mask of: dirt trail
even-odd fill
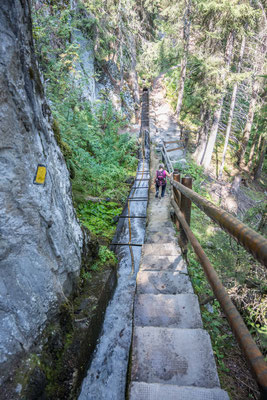
[[[165,96],[165,89],[163,85],[163,76],[159,76],[154,82],[153,89],[150,94],[151,103],[150,114],[150,134],[152,141],[157,144],[164,140],[174,140],[180,138],[180,131],[177,125],[177,121],[173,111]]]

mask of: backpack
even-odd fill
[[[166,184],[166,174],[165,170],[159,171],[158,169],[156,175],[157,176],[156,181],[159,186],[162,186]]]

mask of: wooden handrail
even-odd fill
[[[261,235],[224,210],[221,209],[206,199],[180,183],[173,180],[171,180],[172,185],[192,201],[215,222],[219,225],[254,256],[257,260],[267,267],[267,240]]]
[[[163,144],[161,151],[163,160],[165,160],[166,166],[167,164],[167,168],[169,172],[169,173],[173,173],[174,171],[173,166],[172,168],[172,164],[167,153],[164,143]]]
[[[258,384],[261,394],[261,399],[263,400],[267,398],[267,365],[262,354],[255,343],[238,311],[232,302],[228,294],[211,264],[200,244],[194,235],[184,217],[173,197],[171,203],[174,209],[175,214],[183,228],[183,229],[195,252],[201,264],[214,293],[220,304],[228,320],[229,324],[247,359]]]

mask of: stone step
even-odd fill
[[[220,386],[209,335],[204,329],[185,329],[150,327],[137,327],[134,327],[132,353],[132,360],[131,381],[136,381],[150,383],[162,383],[183,386],[195,386],[209,388],[219,387]]]
[[[159,243],[168,241],[172,241],[176,234],[174,229],[173,228],[169,228],[163,227],[159,225],[158,228],[156,227],[153,229],[147,229],[146,231],[145,242],[148,243]]]
[[[176,256],[181,254],[181,250],[174,240],[173,242],[153,244],[146,244],[148,243],[143,244],[142,250],[142,254],[145,256],[151,255],[152,256],[156,255],[161,256]]]
[[[142,382],[133,382],[130,387],[130,400],[229,400],[229,396],[226,392],[218,388],[209,389],[197,387],[180,387],[175,385],[157,384],[153,383],[149,384]]]
[[[160,211],[162,206],[161,204],[162,204],[164,200],[162,199],[160,199],[156,201],[158,201],[158,205],[156,210],[153,211],[153,213],[149,212],[148,215],[150,217],[150,221],[154,223],[152,224],[155,224],[157,220],[157,224],[160,228],[163,228],[168,220],[169,220],[169,214],[168,210],[164,210],[164,212]],[[155,220],[151,221],[152,215],[157,215],[157,219],[155,222]]]
[[[173,271],[187,273],[187,268],[186,264],[181,255],[175,256],[153,256],[149,255],[147,256],[143,256],[141,262],[139,269],[141,271],[169,271],[169,272]]]
[[[198,300],[197,296],[192,294],[168,295],[163,295],[139,294],[135,300],[134,313],[134,322],[135,326],[151,326],[158,327],[181,328],[202,328],[202,322]]]
[[[184,274],[179,272],[157,271],[139,271],[137,275],[137,294],[172,294],[189,293],[193,293],[193,290],[191,282],[187,274]]]
[[[170,228],[175,232],[175,230],[172,221],[171,221],[168,219],[164,224],[164,226],[163,226],[156,220],[149,221],[147,225],[147,229],[148,231],[153,230],[161,229]],[[171,242],[175,241],[172,238]],[[164,241],[165,244],[168,241]]]

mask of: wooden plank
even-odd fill
[[[179,139],[172,141],[164,141],[165,144],[169,144],[181,142],[181,140],[177,140]]]
[[[179,147],[171,149],[168,149],[165,151],[169,152],[177,150],[184,149],[183,145],[182,147]]]

